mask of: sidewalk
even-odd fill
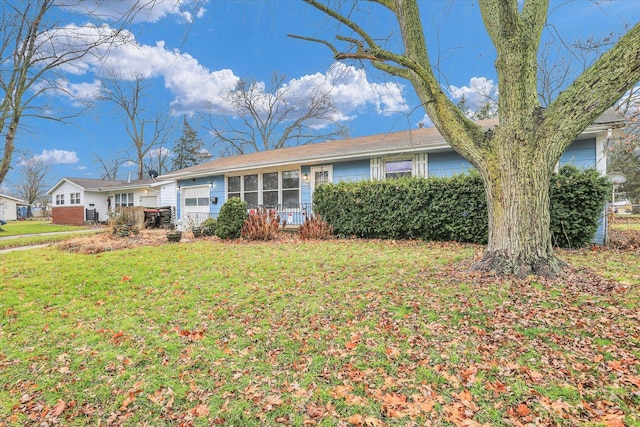
[[[105,229],[83,229],[85,230],[65,231],[55,232],[39,233],[27,234],[4,236],[0,236],[0,241],[12,240],[13,239],[41,236],[61,235],[66,234],[80,234],[99,233]],[[24,246],[10,247],[11,248],[0,249],[0,254],[16,251],[23,250],[39,248],[45,247],[50,245],[52,243],[37,243],[35,244],[28,244]]]

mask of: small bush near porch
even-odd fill
[[[559,254],[578,268],[589,268],[607,278],[601,281],[583,272],[577,281],[539,282],[533,279],[519,281],[457,274],[461,265],[481,250],[478,246],[390,241],[334,241],[279,244],[195,240],[189,244],[146,247],[88,255],[63,252],[53,248],[3,254],[0,311],[0,423],[10,426],[37,425],[294,425],[353,426],[464,425],[634,425],[640,417],[640,344],[638,333],[640,306],[640,255],[632,253],[586,250]]]

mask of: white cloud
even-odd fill
[[[38,155],[33,156],[33,159],[40,160],[47,164],[73,164],[78,163],[79,159],[76,152],[72,151],[53,149],[51,150],[43,149],[42,153]]]
[[[203,16],[204,12],[204,5],[208,0],[157,0],[140,2],[139,0],[83,0],[73,4],[66,5],[66,7],[105,21],[115,21],[124,19],[133,22],[156,22],[168,16],[175,15],[187,22],[192,22],[194,17],[199,18]]]
[[[149,150],[145,156],[146,159],[154,159],[167,157],[171,155],[172,154],[170,150],[164,147],[158,147],[160,148],[156,148]]]
[[[402,94],[403,86],[393,82],[379,83],[370,82],[364,70],[336,62],[326,73],[327,84],[333,87],[333,98],[339,110],[344,112],[351,113],[369,105],[374,105],[378,113],[384,115],[391,115],[398,112],[405,112],[409,109]]]
[[[432,127],[435,125],[434,124],[430,117],[425,113],[423,117],[419,122],[418,120],[417,126],[420,128],[425,128]]]
[[[98,78],[89,83],[76,83],[64,82],[65,90],[78,96],[94,97],[100,86],[99,78],[116,75],[124,79],[133,79],[137,74],[147,78],[162,78],[165,86],[172,94],[174,98],[170,105],[175,114],[187,114],[207,110],[213,105],[222,113],[232,114],[232,110],[225,100],[228,91],[234,88],[240,79],[229,69],[210,71],[189,54],[167,48],[162,40],[153,45],[139,44],[132,33],[124,31],[117,35],[117,44],[105,43],[92,50],[92,54],[65,65],[65,71],[78,75],[95,74]],[[289,101],[293,102],[307,98],[309,93],[316,91],[329,92],[337,109],[335,121],[351,120],[357,112],[373,107],[379,115],[388,115],[409,110],[403,95],[403,86],[394,82],[375,83],[369,80],[364,70],[336,62],[326,73],[317,73],[293,79],[286,83]],[[85,26],[81,27],[67,26],[67,32],[58,39],[70,43],[74,40],[76,44],[91,42],[110,35],[108,27]],[[80,35],[82,42],[71,36],[75,33]],[[259,81],[263,91],[266,85]]]
[[[497,86],[493,80],[482,77],[472,77],[468,86],[457,87],[453,85],[449,85],[449,91],[452,97],[455,101],[459,101],[464,98],[467,109],[466,113],[471,116],[489,102],[492,106],[492,110],[497,110],[498,90]]]
[[[102,83],[99,79],[92,82],[87,82],[73,83],[68,80],[60,78],[56,82],[56,92],[61,96],[69,99],[73,106],[81,106],[88,101],[97,99],[101,92],[102,88]]]

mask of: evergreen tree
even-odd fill
[[[183,122],[183,132],[181,137],[175,143],[173,151],[174,157],[171,170],[174,171],[182,169],[199,164],[204,161],[212,157],[210,153],[205,149],[203,141],[198,137],[197,132],[190,125],[185,116]]]

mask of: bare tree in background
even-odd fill
[[[317,0],[305,1],[340,24],[350,36],[337,36],[338,41],[344,43],[340,50],[329,41],[310,37],[294,36],[310,41],[321,43],[330,48],[336,60],[365,60],[378,69],[411,82],[427,113],[444,139],[476,168],[483,181],[487,199],[489,227],[488,243],[483,257],[474,264],[474,269],[521,277],[531,274],[554,278],[563,272],[564,263],[554,256],[550,228],[549,191],[551,175],[562,154],[576,138],[604,112],[640,81],[640,23],[633,27],[560,93],[544,109],[540,102],[537,89],[537,62],[542,32],[547,19],[549,0],[478,0],[484,26],[495,47],[499,97],[498,101],[499,123],[494,129],[485,129],[467,117],[443,91],[429,56],[417,0],[374,0],[370,3],[386,10],[394,19],[402,41],[402,51],[390,51],[357,22],[370,23],[366,16],[359,16],[353,2],[328,2]]]
[[[59,22],[56,15],[62,8],[80,4],[79,0],[66,3],[53,0],[0,0],[0,133],[4,140],[3,156],[0,161],[0,183],[2,183],[11,167],[15,146],[16,137],[23,117],[29,116],[52,120],[63,121],[71,116],[54,115],[42,100],[43,96],[48,92],[62,89],[55,83],[56,71],[64,66],[78,60],[95,51],[98,47],[122,42],[119,29],[101,28],[96,32],[96,27],[68,27]],[[119,18],[118,25],[122,28],[135,13],[139,5],[135,4],[132,9]],[[84,31],[90,32],[91,37],[85,37]]]
[[[207,130],[213,135],[215,144],[220,148],[222,154],[241,154],[260,151],[264,151],[328,140],[348,136],[348,129],[334,121],[337,113],[329,91],[319,87],[303,95],[293,93],[291,87],[287,85],[283,75],[274,72],[269,87],[254,81],[242,80],[228,93],[225,102],[227,108],[222,110],[213,105],[206,126]]]
[[[28,202],[27,213],[26,217],[33,217],[31,206],[36,202],[40,202],[47,199],[46,192],[48,188],[46,181],[47,174],[49,173],[49,166],[41,159],[34,157],[27,160],[23,160],[20,164],[20,176],[17,188],[19,197]]]
[[[131,152],[127,154],[127,160],[137,164],[137,179],[144,179],[145,159],[157,149],[162,147],[171,130],[171,115],[166,111],[153,111],[150,99],[147,93],[149,84],[141,74],[135,74],[128,80],[120,76],[111,76],[105,82],[105,87],[102,100],[113,104],[116,113],[121,114],[124,126],[132,142]]]
[[[99,155],[96,157],[95,162],[99,167],[100,171],[100,179],[109,181],[113,181],[121,179],[120,174],[120,170],[127,160],[118,153],[116,153],[115,157],[109,158]]]
[[[165,145],[166,139],[161,142],[159,146],[155,148],[148,152],[145,161],[145,169],[148,173],[152,170],[156,171],[160,175],[169,172],[171,168],[171,160],[172,152]]]

